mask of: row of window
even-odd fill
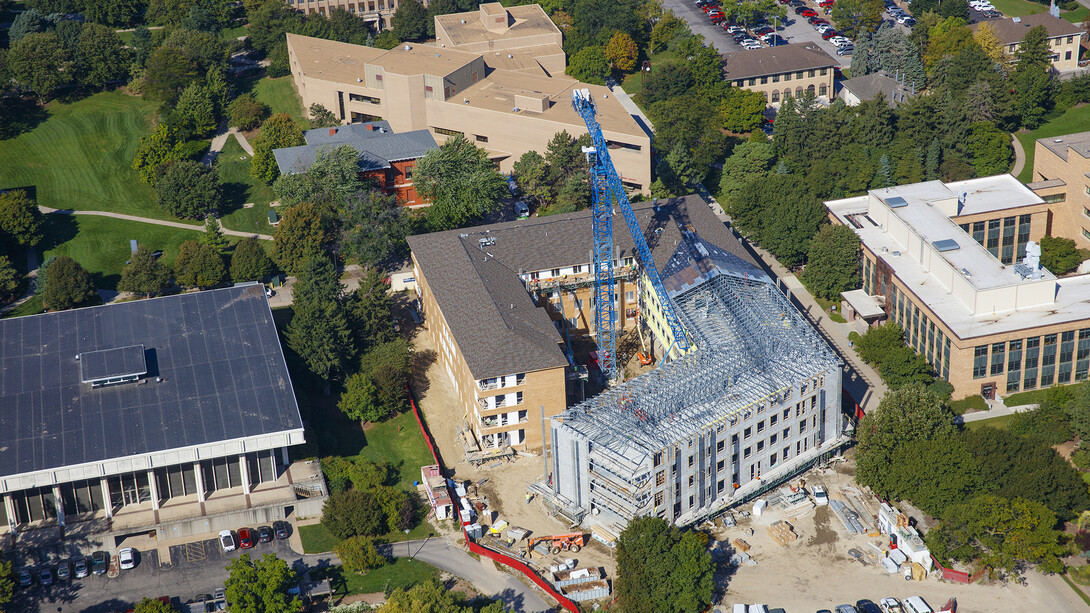
[[[973,378],[978,379],[1007,373],[1006,392],[1048,387],[1054,385],[1087,380],[1090,369],[1090,327],[1078,331],[1074,330],[1023,339],[978,346],[974,347]]]
[[[764,92],[765,98],[771,102],[779,102],[781,97],[781,92],[774,91],[770,93]],[[823,83],[817,88],[816,95],[821,96],[826,96],[828,92],[827,86]],[[792,92],[789,88],[782,91],[782,96],[785,101],[792,96]],[[804,91],[801,86],[795,89],[795,97],[800,98],[804,96]],[[814,95],[815,91],[814,85],[810,85],[804,90]]]
[[[794,79],[813,78],[817,74],[824,76],[828,75],[828,68],[821,68],[819,69],[811,69],[772,75],[768,76],[756,77],[748,79],[739,79],[735,81],[737,87],[753,86],[757,85],[758,81],[763,85],[768,84],[771,78],[772,83],[780,82],[782,76],[783,81],[791,81],[794,74]]]
[[[949,379],[951,348],[950,338],[946,337],[941,328],[928,318],[926,312],[921,311],[894,283],[890,282],[887,289],[887,276],[877,274],[877,266],[868,258],[864,258],[864,290],[869,294],[885,295],[889,297],[891,319],[900,324],[904,332],[905,342],[924,357],[935,371],[944,378]]]
[[[372,12],[376,10],[376,0],[365,1],[340,4],[335,4],[329,9],[342,8],[346,10],[350,13],[361,12]],[[396,4],[395,0],[377,0],[377,10],[396,9]],[[317,0],[287,0],[288,5],[299,4],[297,5],[310,4]],[[326,7],[318,7],[316,11],[324,15]]]
[[[1023,254],[1031,232],[1031,215],[1026,214],[1017,217],[1013,216],[1000,219],[961,224],[962,229],[1004,264],[1011,265]]]

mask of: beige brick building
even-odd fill
[[[1027,186],[1049,204],[1047,227],[1049,236],[1071,238],[1079,248],[1090,248],[1090,173],[1090,131],[1037,140],[1034,145],[1033,182]]]
[[[1048,44],[1052,54],[1051,62],[1055,69],[1063,71],[1078,69],[1079,52],[1082,38],[1086,33],[1076,24],[1054,17],[1046,12],[1032,15],[985,22],[995,31],[1005,54],[1012,57],[1017,51],[1019,46],[1029,29],[1036,26],[1044,26],[1048,32]],[[980,25],[975,24],[971,27],[975,31]]]
[[[1087,380],[1090,360],[1090,277],[1080,276],[1058,279],[1048,271],[1023,262],[1024,245],[1046,234],[1049,204],[1008,174],[946,184],[934,181],[870,191],[866,196],[826,202],[832,221],[853,228],[862,241],[863,291],[893,320],[905,328],[906,342],[927,359],[936,371],[955,387],[954,396],[1003,394]]]
[[[508,53],[491,65],[481,53],[425,45],[405,44],[390,51],[290,34],[287,38],[291,71],[305,107],[319,102],[343,120],[351,123],[386,120],[396,133],[429,129],[440,143],[449,135],[462,134],[485,149],[504,172],[509,172],[514,162],[526,151],[544,152],[551,137],[564,130],[575,137],[587,132],[585,124],[570,104],[572,90],[588,88],[596,105],[598,120],[611,149],[610,155],[627,189],[647,192],[651,181],[651,138],[605,87],[585,84],[563,76],[550,76],[532,55]]]
[[[723,55],[723,77],[735,86],[759,92],[765,95],[766,101],[770,106],[777,107],[786,99],[792,97],[801,97],[808,91],[826,102],[834,96],[833,79],[837,61],[815,44],[799,43],[736,52]]]
[[[488,225],[409,237],[414,273],[426,321],[427,332],[438,349],[437,362],[452,380],[460,405],[451,409],[450,426],[466,421],[484,448],[506,445],[526,449],[541,449],[540,411],[550,418],[567,408],[568,384],[572,371],[565,353],[565,334],[576,342],[595,336],[590,254],[592,240],[589,210],[576,213]],[[737,244],[700,197],[687,197],[632,205],[659,268],[664,267],[683,239],[682,225],[723,244]],[[640,317],[654,317],[655,305],[646,304],[648,283],[643,282],[631,235],[621,216],[614,217],[617,330],[636,326]],[[644,322],[654,331],[654,321]]]
[[[505,8],[499,3],[480,4],[478,11],[435,16],[436,47],[480,53],[490,68],[521,68],[511,60],[532,61],[548,75],[563,75],[566,67],[566,57],[562,47],[562,34],[540,6],[536,4],[516,6]],[[538,70],[530,66],[531,71]]]
[[[373,24],[376,30],[384,30],[392,28],[392,18],[400,0],[287,0],[288,5],[292,8],[307,14],[315,13],[327,16],[336,9],[342,9]],[[420,0],[424,7],[428,5],[428,0]]]

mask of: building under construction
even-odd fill
[[[551,418],[551,506],[571,520],[621,528],[635,516],[655,515],[680,524],[693,523],[762,493],[835,451],[845,442],[841,403],[841,365],[837,356],[765,273],[752,262],[730,234],[716,232],[704,237],[701,230],[682,227],[676,248],[660,268],[664,287],[694,348],[643,376],[632,379]],[[656,297],[644,285],[641,308],[646,323],[663,347],[670,347]]]

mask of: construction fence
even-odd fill
[[[979,580],[986,573],[986,568],[982,568],[971,574],[962,571],[946,568],[932,555],[931,558],[936,568],[940,571],[942,579],[956,582],[964,584],[970,584]]]

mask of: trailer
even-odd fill
[[[552,535],[532,538],[527,541],[527,551],[533,551],[540,546],[546,549],[548,553],[558,554],[564,551],[578,552],[582,547],[586,545],[586,535],[582,533],[571,533],[573,534]]]

